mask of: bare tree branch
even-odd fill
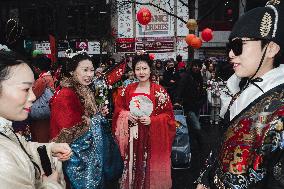
[[[169,15],[178,19],[182,22],[186,24],[188,22],[186,21],[181,17],[178,16],[173,13],[172,13],[161,7],[155,4],[149,2],[145,3],[140,2],[136,2],[132,0],[127,0],[129,1],[121,1],[121,3],[130,3],[142,5],[147,5],[152,6],[158,9],[159,10],[163,11],[164,12]]]
[[[188,7],[189,5],[182,0],[179,0],[180,3],[184,6]]]

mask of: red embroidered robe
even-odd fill
[[[133,95],[139,83],[134,83],[129,85],[121,91],[121,94],[117,97],[115,107],[113,118],[113,132],[117,140],[124,161],[125,166],[121,181],[121,188],[126,189],[132,188],[163,189],[171,188],[172,183],[171,180],[171,158],[170,160],[172,143],[175,135],[175,127],[174,116],[171,101],[165,89],[155,83],[151,83],[150,90],[150,99],[153,103],[153,111],[150,116],[151,122],[150,126],[145,126],[138,122],[138,138],[134,139],[133,150],[134,162],[133,160],[132,179],[129,176],[129,159],[130,155],[129,144],[129,129],[130,125],[128,125],[129,105]]]

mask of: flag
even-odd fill
[[[106,81],[108,85],[112,85],[120,80],[121,80],[122,77],[125,71],[126,65],[126,61],[124,61],[116,65],[111,69],[106,72],[105,75]]]
[[[50,56],[52,63],[55,63],[57,61],[56,56],[56,41],[54,36],[53,35],[49,35],[49,39],[51,52],[51,58]]]

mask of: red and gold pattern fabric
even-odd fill
[[[224,134],[220,149],[215,152],[207,162],[210,162],[202,172],[198,182],[203,184],[212,188],[225,189],[229,188],[236,189],[245,189],[249,188],[266,189],[271,188],[276,189],[284,187],[284,131],[283,127],[284,115],[284,90],[283,92],[284,83],[261,96],[252,103],[230,122],[226,131]]]

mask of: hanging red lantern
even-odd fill
[[[194,31],[197,27],[197,21],[194,19],[189,19],[186,25],[189,30]]]
[[[142,25],[147,25],[151,20],[152,16],[150,10],[144,7],[140,9],[137,13],[137,18],[138,22]]]
[[[232,9],[227,9],[227,15],[230,16],[232,15],[233,11]]]
[[[186,43],[190,46],[191,44],[191,40],[196,37],[194,34],[188,34],[185,39]]]
[[[213,36],[213,32],[210,28],[206,28],[202,31],[201,35],[202,39],[207,42],[211,40],[212,40]]]
[[[154,60],[155,58],[155,54],[151,53],[149,53],[149,56],[150,60]]]
[[[196,49],[199,49],[202,45],[202,40],[198,37],[196,37],[192,39],[191,42],[190,46],[191,46]]]

